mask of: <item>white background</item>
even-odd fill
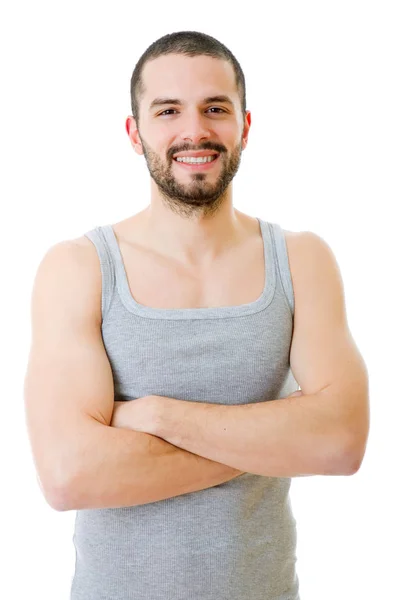
[[[50,1],[4,3],[0,14],[1,74],[1,280],[2,390],[3,424],[1,436],[2,486],[0,520],[3,554],[0,596],[6,600],[28,598],[67,600],[75,561],[72,537],[75,512],[56,512],[45,501],[37,483],[26,431],[22,390],[30,341],[30,293],[36,269],[45,251],[56,242],[78,236],[98,225],[116,222],[143,209],[149,203],[150,181],[144,158],[134,153],[124,127],[130,108],[130,76],[140,55],[157,38],[177,30],[196,30],[212,35],[228,46],[242,65],[247,82],[247,108],[253,113],[249,139],[234,185],[234,205],[245,213],[278,223],[287,230],[312,230],[328,242],[338,260],[345,287],[347,313],[352,334],[367,364],[370,376],[371,427],[367,451],[360,471],[350,477],[293,478],[291,496],[298,529],[298,568],[301,600],[393,600],[398,597],[399,497],[397,490],[399,451],[399,392],[397,383],[399,335],[397,210],[399,202],[399,88],[400,56],[398,3],[385,1],[198,2]]]

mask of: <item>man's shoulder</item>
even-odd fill
[[[281,228],[284,235],[287,249],[288,253],[294,253],[298,252],[301,247],[306,243],[307,238],[307,234],[311,232],[303,231],[294,231],[288,230]]]
[[[322,264],[324,260],[328,260],[332,263],[337,262],[333,250],[328,243],[323,237],[312,231],[292,231],[282,229],[285,238],[288,257],[291,272],[294,277],[301,277],[307,264],[311,268],[317,268],[317,264]]]
[[[319,246],[328,246],[327,242],[321,236],[314,232],[309,230],[305,231],[295,231],[287,230],[282,228],[287,244],[291,246],[302,247],[312,246],[313,245],[315,249]]]
[[[88,248],[94,245],[92,244],[91,240],[84,234],[80,236],[69,240],[67,241],[72,245],[74,245],[80,248]]]

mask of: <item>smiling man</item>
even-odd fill
[[[292,514],[289,492],[291,477],[311,475],[351,475],[359,469],[365,450],[369,426],[368,372],[347,325],[342,279],[330,247],[314,232],[288,232],[279,225],[234,209],[232,183],[248,140],[252,116],[246,108],[245,80],[239,62],[221,42],[205,34],[191,31],[168,34],[152,44],[137,62],[131,80],[132,115],[126,119],[126,130],[135,152],[144,156],[150,176],[150,203],[144,210],[115,224],[95,227],[79,238],[58,243],[49,250],[39,266],[32,297],[32,345],[25,385],[27,420],[40,483],[48,503],[57,510],[77,510],[74,537],[76,562],[70,600],[244,600],[300,600],[296,561],[296,521]]]
[[[191,57],[177,54],[166,54],[146,63],[143,69],[142,82],[146,82],[141,94],[141,105],[136,119],[130,116],[125,124],[135,150],[140,154],[144,153],[152,180],[152,191],[153,205],[158,204],[167,214],[171,212],[186,217],[196,217],[202,221],[217,213],[223,205],[231,210],[232,190],[229,186],[239,167],[242,150],[245,146],[250,125],[250,112],[243,111],[232,66],[229,62],[203,55]],[[170,92],[161,97],[156,95],[160,89]],[[215,92],[225,90],[224,94]]]

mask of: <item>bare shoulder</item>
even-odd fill
[[[95,279],[101,274],[100,267],[100,263],[96,249],[92,241],[84,235],[75,238],[67,239],[57,242],[50,247],[45,254],[42,261],[57,263],[61,265],[75,265],[82,275],[88,276],[89,275]]]
[[[38,265],[34,281],[34,294],[47,295],[50,299],[55,293],[61,294],[60,302],[69,299],[91,314],[100,322],[101,316],[101,288],[102,284],[100,263],[95,246],[85,235],[76,238],[61,240],[48,248]]]
[[[327,241],[323,237],[312,231],[301,231],[297,232],[283,229],[284,234],[289,257],[295,259],[299,252],[302,251],[313,254],[318,253],[330,253],[332,257],[334,256],[331,248]]]
[[[85,235],[83,235],[66,241],[69,242],[69,243],[78,247],[86,249],[94,249],[94,246],[90,239]]]
[[[323,237],[312,231],[304,231],[296,232],[284,230],[290,270],[294,287],[294,293],[298,295],[301,286],[306,285],[310,285],[310,281],[319,281],[321,277],[321,273],[325,273],[324,277],[329,278],[336,281],[337,286],[343,286],[343,283],[338,262],[330,245]]]
[[[309,235],[313,236],[314,235],[318,237],[314,232],[310,231],[294,231],[288,230],[281,228],[284,233],[286,239],[293,240],[304,239]]]

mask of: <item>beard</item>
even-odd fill
[[[173,211],[181,216],[188,217],[195,215],[211,216],[216,212],[227,197],[227,188],[238,170],[240,164],[242,149],[241,141],[228,156],[225,147],[211,142],[206,142],[200,147],[195,150],[214,150],[218,152],[221,163],[221,171],[216,181],[208,181],[212,176],[208,172],[190,173],[190,181],[186,183],[180,183],[173,173],[173,154],[183,151],[193,149],[186,146],[179,148],[173,148],[169,150],[166,164],[161,160],[160,156],[153,152],[140,136],[147,166],[151,177],[158,187],[161,197],[166,205]]]

